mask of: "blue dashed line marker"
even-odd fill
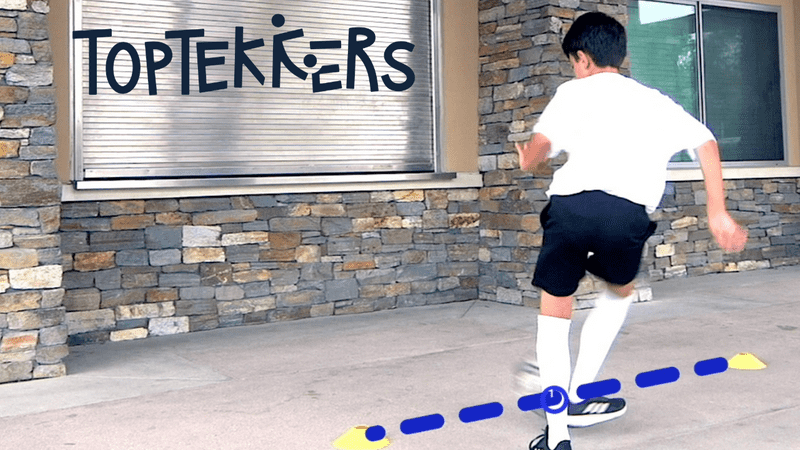
[[[695,364],[694,369],[695,373],[699,376],[705,376],[725,372],[728,368],[728,361],[722,357],[701,361]]]
[[[578,386],[577,395],[583,399],[587,399],[599,397],[603,397],[615,394],[621,390],[621,383],[616,379],[608,379]]]
[[[439,414],[433,414],[431,415],[425,416],[404,420],[400,426],[401,432],[407,435],[410,434],[414,434],[439,429],[444,426],[445,420],[443,416]]]
[[[557,386],[550,386],[541,393],[524,396],[518,399],[517,406],[521,411],[525,412],[543,408],[550,413],[557,413],[566,409],[569,404],[568,396],[565,390]],[[639,373],[634,380],[639,388],[644,388],[676,382],[680,377],[680,371],[673,366],[661,369]],[[464,408],[459,413],[459,419],[464,423],[470,423],[500,417],[504,411],[502,404],[495,402]],[[400,429],[403,434],[409,435],[442,428],[446,422],[441,414],[433,414],[405,420],[401,422]],[[608,396],[617,393],[621,390],[621,383],[616,379],[612,378],[582,385],[578,388],[577,395],[584,399]],[[699,376],[706,376],[725,372],[728,368],[728,360],[720,357],[697,362],[694,366],[694,373]],[[372,442],[380,441],[386,437],[386,430],[381,426],[372,426],[366,430],[366,439]],[[552,410],[550,406],[560,405]]]
[[[524,396],[519,399],[517,403],[520,410],[524,412],[530,411],[541,408],[541,393]]]
[[[491,403],[464,408],[459,413],[459,419],[464,423],[469,423],[498,417],[503,414],[504,410],[503,406],[497,402]]]
[[[671,383],[677,381],[680,377],[680,371],[674,367],[665,368],[638,374],[635,379],[636,385],[641,388],[645,388],[663,384]]]

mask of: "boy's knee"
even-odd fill
[[[573,296],[561,297],[554,296],[542,290],[540,309],[540,314],[542,315],[566,319],[571,319],[572,315]]]

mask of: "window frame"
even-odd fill
[[[72,31],[82,29],[81,14],[84,0],[73,0],[68,3],[68,28],[70,35],[68,42],[69,116],[71,179],[71,188],[77,191],[87,191],[154,189],[167,189],[206,188],[227,190],[261,186],[266,188],[310,185],[321,191],[329,191],[325,186],[357,185],[362,184],[370,186],[383,183],[426,182],[451,182],[459,177],[457,173],[447,172],[444,129],[445,115],[444,107],[445,102],[442,84],[444,79],[443,60],[443,0],[429,0],[430,16],[430,85],[432,121],[432,172],[403,172],[354,174],[342,172],[338,173],[269,175],[271,174],[227,176],[152,177],[148,178],[103,180],[99,179],[85,180],[83,172],[82,138],[83,118],[83,95],[79,87],[82,82],[82,66],[75,64],[80,61],[81,42],[71,38]]]
[[[698,35],[697,44],[698,86],[700,121],[706,125],[706,96],[705,61],[703,31],[703,12],[701,8],[705,5],[744,10],[768,12],[776,14],[778,39],[778,60],[780,80],[781,118],[782,130],[783,158],[778,160],[764,161],[753,160],[747,161],[722,161],[722,168],[754,169],[767,168],[790,167],[790,151],[788,111],[789,101],[787,89],[785,45],[785,33],[783,21],[783,11],[781,6],[728,0],[649,0],[658,2],[692,6],[696,8],[695,21],[695,29]],[[699,162],[695,160],[684,162],[669,162],[668,169],[684,171],[691,169],[699,169]]]

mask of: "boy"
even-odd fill
[[[618,21],[602,13],[587,13],[576,19],[563,41],[562,48],[572,65],[577,78],[561,85],[534,127],[532,140],[517,148],[522,170],[529,170],[562,151],[568,152],[570,158],[555,174],[547,194],[550,200],[541,215],[544,238],[532,283],[542,289],[536,348],[541,387],[559,386],[568,392],[570,407],[560,414],[546,413],[547,424],[544,435],[530,443],[529,449],[572,450],[567,426],[587,426],[620,416],[626,411],[623,399],[581,399],[576,388],[594,380],[625,318],[634,293],[634,280],[639,269],[643,247],[656,228],[647,215],[655,210],[663,194],[669,159],[680,150],[693,149],[699,157],[707,192],[708,227],[721,248],[727,251],[741,251],[748,235],[726,212],[718,147],[711,132],[668,97],[620,74],[619,69],[627,52],[625,29]],[[568,340],[572,314],[572,296],[586,270],[605,280],[607,285],[582,328],[579,354],[572,375]]]

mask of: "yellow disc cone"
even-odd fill
[[[766,368],[767,366],[755,356],[749,353],[739,353],[729,360],[729,368],[741,370],[760,370]]]
[[[366,431],[369,427],[361,425],[352,428],[332,443],[333,447],[340,450],[377,450],[385,448],[389,446],[392,442],[386,437],[379,441],[371,442],[366,437]]]

